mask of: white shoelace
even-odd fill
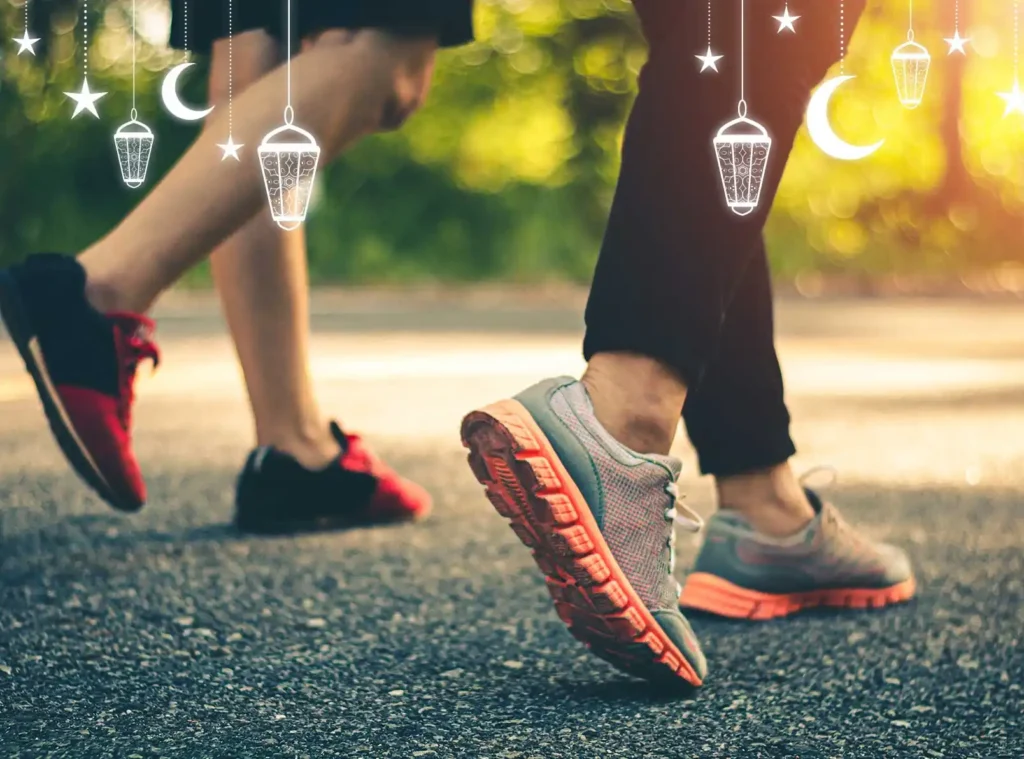
[[[665,519],[672,524],[668,545],[670,551],[669,574],[674,576],[676,556],[676,534],[675,525],[680,525],[689,532],[696,533],[700,532],[704,526],[704,519],[689,507],[681,498],[676,481],[672,481],[666,485],[665,492],[672,497],[672,504],[664,513]],[[677,595],[682,592],[677,581]],[[680,511],[685,513],[681,516]]]
[[[700,532],[703,528],[705,523],[702,517],[690,508],[679,494],[677,483],[673,481],[666,485],[665,492],[673,498],[673,504],[665,512],[665,518],[682,526],[688,531],[694,533]],[[680,509],[685,515],[679,514]]]

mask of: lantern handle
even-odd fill
[[[262,141],[262,145],[267,145],[275,137],[279,134],[289,131],[298,133],[308,140],[310,149],[317,147],[315,137],[309,132],[295,125],[286,123],[267,134]]]
[[[152,136],[152,130],[145,124],[133,118],[132,120],[121,125],[116,132],[114,136],[117,137],[122,135],[126,129],[133,126],[141,128],[148,135]]]
[[[741,98],[738,103],[738,115],[741,120],[746,120],[748,109],[746,100]]]
[[[286,125],[292,126],[294,121],[294,110],[290,104],[285,107],[284,113],[284,120]]]
[[[137,122],[138,120],[138,114],[137,110],[134,106],[130,112],[130,117],[131,121]]]
[[[753,127],[759,133],[762,138],[769,138],[769,134],[765,127],[757,122],[750,119],[745,116],[742,116],[723,125],[717,133],[717,137],[720,138],[727,133],[729,129],[740,125]]]
[[[908,32],[907,38],[909,42],[913,42],[914,40],[914,33],[913,29],[909,29]]]

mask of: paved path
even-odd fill
[[[784,302],[780,308],[781,345],[804,467],[827,461],[842,472],[832,497],[873,534],[907,545],[918,565],[922,589],[916,604],[879,613],[815,613],[784,623],[753,624],[696,619],[713,670],[705,690],[684,702],[656,695],[584,653],[558,622],[527,553],[486,504],[463,463],[455,433],[461,412],[553,373],[579,371],[580,297],[571,293],[555,307],[545,298],[525,309],[481,310],[489,298],[318,297],[314,308],[316,373],[325,405],[438,496],[436,515],[425,525],[286,539],[244,539],[228,529],[233,477],[247,450],[249,424],[229,343],[208,300],[177,299],[162,312],[164,366],[140,384],[138,448],[151,488],[151,504],[138,516],[124,518],[104,508],[67,472],[8,343],[0,346],[0,756],[153,757],[425,757],[553,759],[560,757],[1021,757],[1024,744],[1024,305],[959,302]],[[711,488],[689,466],[684,488],[699,511],[712,510]],[[692,561],[695,545],[683,545],[680,567]]]

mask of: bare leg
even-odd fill
[[[248,160],[219,162],[216,145],[226,131],[227,112],[215,111],[207,129],[167,176],[118,227],[79,257],[87,273],[86,297],[101,311],[147,311],[161,292],[260,211],[266,200],[259,165],[250,152]],[[361,136],[396,124],[422,101],[432,72],[435,40],[402,38],[374,30],[349,31],[333,30],[324,33],[309,49],[296,56],[292,65],[292,97],[297,123],[317,136],[323,161],[329,161]],[[282,65],[241,94],[235,105],[235,139],[252,151],[269,131],[281,125],[287,74]]]
[[[669,454],[688,389],[678,374],[659,360],[637,354],[608,352],[592,355],[582,380],[593,402],[596,416],[608,432],[622,444],[640,453]]]
[[[802,529],[815,516],[815,512],[788,461],[767,469],[716,479],[719,505],[723,508],[739,511],[755,529],[765,534],[776,536],[790,535]]]
[[[317,406],[310,374],[308,352],[308,285],[305,238],[302,228],[286,233],[274,223],[266,207],[219,247],[211,257],[212,272],[243,371],[254,418],[257,445],[271,445],[290,454],[309,469],[320,468],[338,456],[339,448]],[[234,38],[234,86],[240,91],[253,84],[279,63],[280,49],[275,39],[260,30]],[[210,93],[212,103],[226,103],[228,92],[228,43],[222,40],[214,45],[211,69]]]

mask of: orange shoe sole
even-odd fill
[[[746,589],[709,573],[693,573],[687,579],[680,597],[680,606],[726,617],[756,620],[765,620],[784,617],[809,608],[824,607],[861,609],[878,608],[907,601],[914,596],[916,589],[914,577],[890,587],[874,589],[842,588],[791,594],[767,594]]]
[[[586,502],[541,429],[521,403],[509,399],[468,414],[462,422],[462,442],[469,451],[468,460],[473,473],[486,490],[487,498],[523,543],[531,549],[534,560],[543,573],[557,613],[573,635],[597,655],[629,674],[655,681],[701,686],[702,680],[636,594],[613,557]]]

